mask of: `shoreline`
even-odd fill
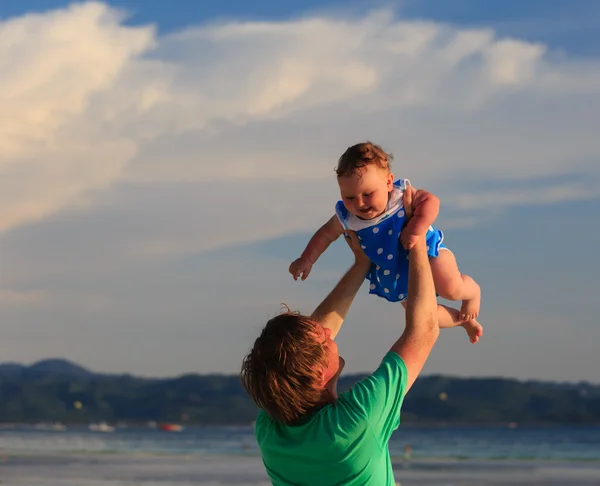
[[[600,422],[555,422],[533,421],[524,422],[514,421],[487,422],[459,421],[434,421],[436,422],[401,420],[401,428],[443,428],[447,427],[466,428],[501,428],[518,429],[522,427],[533,428],[573,428],[600,427]],[[0,430],[12,430],[24,428],[28,429],[39,427],[43,430],[51,431],[52,427],[57,425],[75,429],[88,429],[91,422],[47,421],[32,421],[30,422],[0,422]],[[253,422],[248,423],[184,423],[180,424],[186,429],[220,428],[224,429],[231,428],[253,428]],[[156,427],[152,427],[143,422],[106,421],[121,430],[134,429],[156,430]],[[55,429],[54,432],[61,432],[65,430]]]
[[[2,451],[0,455],[0,480],[3,486],[125,486],[133,484],[137,486],[176,486],[225,484],[239,486],[266,486],[270,485],[259,454],[244,454],[229,456],[218,454],[197,455],[193,454],[131,453],[22,453],[15,451]],[[525,460],[439,459],[412,459],[408,462],[399,457],[391,457],[397,483],[403,486],[438,486],[454,484],[473,486],[567,484],[571,486],[589,486],[600,483],[600,461]]]
[[[244,451],[227,453],[206,451],[196,452],[161,451],[105,450],[101,451],[67,450],[50,451],[21,449],[0,449],[0,466],[3,462],[3,458],[9,459],[14,458],[51,458],[58,459],[67,457],[74,458],[85,458],[94,456],[111,458],[118,457],[145,458],[204,459],[214,458],[235,460],[239,458],[260,459],[259,451]],[[525,464],[529,463],[542,464],[568,464],[577,465],[596,464],[600,465],[600,458],[530,457],[493,456],[474,458],[463,456],[424,456],[415,455],[407,461],[412,464],[420,464],[437,463],[444,464],[456,463],[473,464],[484,463],[497,464],[501,463],[510,464]],[[406,463],[402,454],[391,454],[392,463],[400,465]]]

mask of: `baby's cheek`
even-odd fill
[[[378,209],[384,210],[386,207],[388,202],[388,198],[386,197],[382,197],[384,198],[378,198],[377,204],[376,205]]]
[[[350,213],[354,214],[355,211],[354,210],[353,206],[349,202],[343,201],[343,203],[345,207]]]

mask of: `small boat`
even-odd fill
[[[115,428],[114,426],[109,426],[106,422],[102,422],[100,423],[94,423],[90,424],[88,428],[89,428],[90,431],[99,432],[103,432],[107,433],[110,432],[114,432]]]
[[[180,432],[183,430],[183,426],[182,426],[178,424],[162,423],[158,425],[158,428],[163,431],[170,432]]]

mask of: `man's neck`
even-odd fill
[[[334,390],[328,389],[330,388],[324,387],[321,395],[321,399],[319,403],[320,407],[330,404],[335,403],[338,397],[337,392],[334,388]]]

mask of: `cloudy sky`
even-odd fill
[[[193,2],[184,0],[124,1],[72,3],[56,0],[7,0],[0,3],[0,362],[31,363],[47,357],[64,357],[97,371],[167,376],[188,372],[235,372],[264,322],[285,304],[309,313],[349,266],[352,257],[342,241],[333,245],[317,264],[307,282],[294,282],[287,270],[315,229],[331,215],[338,196],[333,167],[345,147],[368,138],[395,154],[394,173],[437,194],[443,202],[438,222],[462,269],[482,284],[484,338],[472,346],[461,328],[443,331],[426,373],[600,382],[599,259],[594,248],[600,237],[600,6],[595,0],[493,1],[459,0],[333,3],[318,0]],[[338,339],[349,371],[372,370],[404,327],[402,308],[368,295],[364,286]]]

